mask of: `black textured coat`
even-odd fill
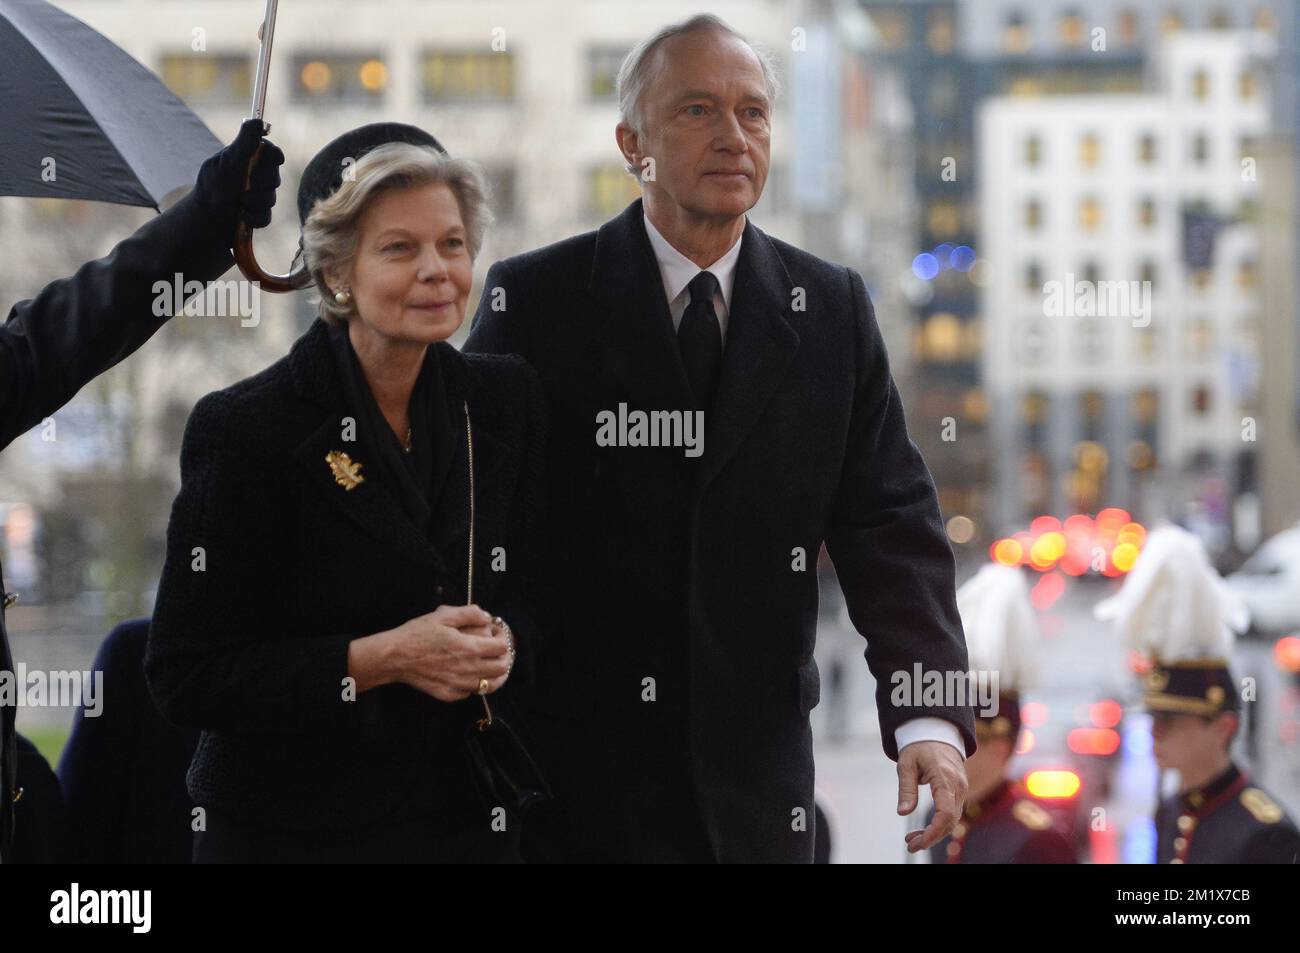
[[[808,714],[819,698],[819,675],[813,658],[818,602],[816,559],[824,540],[835,563],[852,621],[867,638],[867,659],[876,678],[884,751],[896,758],[894,729],[909,718],[928,715],[950,720],[975,750],[970,707],[897,707],[890,703],[891,674],[919,663],[929,670],[966,672],[967,658],[955,597],[953,556],[944,533],[932,479],[908,434],[881,335],[861,277],[746,225],[736,271],[721,380],[700,459],[687,458],[681,447],[596,446],[597,414],[606,410],[689,410],[693,404],[639,200],[598,230],[493,265],[466,350],[524,355],[541,377],[548,407],[548,554],[555,635],[541,648],[533,708],[548,718],[534,722],[557,801],[551,820],[526,827],[535,857],[638,859],[700,856],[695,844],[674,855],[663,841],[692,826],[701,829],[710,856],[723,861],[812,861],[814,848],[813,747]],[[677,818],[663,812],[666,799],[678,801]]]
[[[463,356],[447,343],[437,345],[448,402],[459,424],[452,462],[434,515],[430,541],[401,507],[379,466],[343,439],[345,418],[358,416],[346,403],[324,324],[318,320],[283,359],[259,374],[200,400],[190,417],[181,454],[182,486],[173,508],[164,568],[146,658],[148,684],[164,718],[203,730],[187,780],[194,801],[248,825],[281,831],[347,830],[440,816],[447,830],[488,822],[475,797],[461,735],[482,707],[477,698],[446,704],[402,684],[386,685],[347,701],[343,690],[350,640],[389,629],[445,604],[465,603],[470,492],[462,402],[472,415],[476,502],[475,603],[509,620],[518,640],[519,665],[500,695],[509,695],[533,652],[533,626],[523,605],[539,514],[544,439],[540,390],[534,374],[519,358]],[[346,491],[325,458],[337,449],[361,463],[362,483]],[[492,565],[497,546],[505,551],[505,572]],[[206,566],[195,572],[198,548]]]
[[[5,861],[19,864],[50,864],[67,862],[66,808],[59,780],[42,754],[27,738],[18,734],[18,773],[22,795],[15,805],[15,835],[11,857]]]
[[[0,449],[69,401],[84,384],[133,353],[170,318],[154,314],[154,283],[181,273],[185,280],[210,281],[222,275],[233,263],[228,237],[215,233],[208,217],[192,193],[114,247],[109,256],[82,265],[73,276],[50,283],[34,298],[15,304],[0,331]],[[12,792],[18,785],[14,708],[0,708],[0,860],[8,859],[14,831]],[[0,608],[0,670],[12,670],[13,662]]]

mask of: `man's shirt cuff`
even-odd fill
[[[930,716],[912,718],[895,729],[896,748],[900,753],[909,744],[920,741],[940,741],[952,745],[965,759],[965,747],[959,731],[953,724],[944,719]]]

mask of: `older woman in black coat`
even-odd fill
[[[481,176],[472,164],[448,157],[431,137],[411,127],[382,123],[351,132],[328,146],[306,170],[299,198],[306,260],[322,294],[321,316],[284,358],[264,371],[200,401],[190,417],[181,454],[182,486],[174,507],[145,666],[152,693],[167,720],[203,730],[187,779],[196,809],[195,861],[508,861],[514,859],[515,819],[478,796],[463,736],[484,710],[479,696],[497,693],[533,650],[529,593],[539,518],[543,431],[541,385],[521,359],[459,354],[447,341],[464,320],[474,261],[489,219]],[[471,571],[474,605],[466,598]]]

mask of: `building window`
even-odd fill
[[[1083,263],[1081,270],[1082,279],[1095,284],[1099,279],[1099,267],[1096,261],[1090,259]]]
[[[1210,153],[1210,148],[1209,137],[1204,133],[1197,133],[1192,137],[1191,144],[1191,153],[1193,161],[1199,165],[1204,165],[1209,161]]]
[[[170,90],[192,107],[246,104],[251,100],[252,80],[252,61],[248,55],[213,55],[192,53],[162,54],[160,65],[161,78]]]
[[[1245,100],[1250,100],[1256,97],[1257,89],[1257,80],[1255,72],[1249,69],[1240,71],[1238,78],[1238,94],[1240,99]]]
[[[1243,258],[1238,262],[1236,274],[1236,282],[1239,288],[1246,291],[1253,291],[1257,288],[1258,278],[1258,266],[1255,258]]]
[[[352,104],[379,104],[389,81],[388,71],[377,52],[372,54],[355,54],[299,55],[292,58],[296,79],[293,95],[294,102],[327,105]]]
[[[1140,40],[1138,15],[1131,9],[1126,9],[1119,14],[1118,21],[1118,31],[1121,43],[1125,46],[1130,47],[1136,46]]]
[[[910,11],[898,9],[891,10],[871,10],[869,16],[884,42],[885,49],[890,52],[902,51],[910,43],[910,28],[909,19]]]
[[[1237,323],[1234,335],[1237,353],[1246,364],[1258,368],[1262,359],[1262,344],[1260,322],[1257,318],[1247,318]],[[1259,380],[1257,374],[1250,374],[1251,382],[1242,388],[1242,403],[1248,406],[1255,404],[1259,398]]]
[[[1084,32],[1082,19],[1075,10],[1067,10],[1061,16],[1058,27],[1058,33],[1061,44],[1068,48],[1078,47],[1082,43]]]
[[[938,312],[929,316],[925,321],[923,327],[923,357],[929,363],[944,364],[956,363],[962,359],[962,328],[960,320],[953,314],[946,312]]]
[[[954,48],[955,34],[952,9],[934,8],[928,13],[927,22],[926,43],[930,50],[937,54],[947,54]]]
[[[485,52],[477,50],[432,50],[422,56],[422,74],[423,102],[428,103],[461,103],[512,102],[515,96],[516,73],[514,55],[509,51]]]
[[[1024,227],[1028,230],[1034,231],[1039,229],[1042,225],[1042,210],[1041,203],[1036,199],[1032,198],[1025,201],[1023,208]]]
[[[1199,67],[1193,71],[1191,82],[1191,89],[1193,97],[1198,101],[1203,102],[1210,96],[1210,79],[1208,71],[1204,67]]]
[[[1159,355],[1159,338],[1157,328],[1154,324],[1135,329],[1135,348],[1139,361],[1145,364],[1153,364],[1157,362]]]
[[[1232,28],[1232,19],[1230,14],[1220,6],[1211,11],[1207,22],[1210,29],[1219,30],[1226,30]]]
[[[1097,317],[1085,317],[1078,321],[1077,329],[1080,358],[1086,363],[1094,364],[1101,362],[1104,354],[1104,341],[1102,323]]]
[[[1155,466],[1155,446],[1157,442],[1157,430],[1160,407],[1160,393],[1154,389],[1144,389],[1134,392],[1130,398],[1130,418],[1133,423],[1135,439],[1129,443],[1126,449],[1127,462],[1135,470],[1149,470]]]
[[[959,170],[965,168],[964,158],[965,154],[961,142],[953,139],[926,140],[918,145],[918,149],[922,166],[929,169],[941,170],[946,167],[945,159],[953,159],[954,168]]]
[[[1039,363],[1048,357],[1047,325],[1045,319],[1038,317],[1032,317],[1024,320],[1021,325],[1019,340],[1019,358],[1026,363]]]
[[[630,48],[622,46],[597,46],[587,49],[587,92],[589,100],[595,102],[611,102],[616,100],[616,81],[619,69]]]
[[[1084,168],[1093,169],[1097,167],[1100,162],[1101,152],[1101,145],[1099,137],[1094,133],[1088,132],[1080,139],[1080,163]]]
[[[963,361],[976,363],[984,352],[983,330],[983,322],[974,318],[968,318],[961,322],[962,332],[962,349],[961,356]]]
[[[1273,34],[1276,28],[1276,21],[1272,10],[1267,6],[1260,6],[1256,10],[1252,20],[1254,28]]]
[[[1148,229],[1153,227],[1156,223],[1156,202],[1151,198],[1147,197],[1140,200],[1138,208],[1138,222],[1141,227]]]
[[[1002,47],[1005,52],[1015,54],[1022,54],[1028,52],[1030,45],[1029,31],[1025,24],[1023,15],[1020,11],[1016,10],[1007,14],[1004,24],[1002,35]]]
[[[1030,76],[1024,76],[1013,79],[1007,87],[1007,94],[1012,96],[1030,98],[1041,96],[1047,92],[1047,86],[1040,79]]]
[[[1204,361],[1211,355],[1213,346],[1213,326],[1211,322],[1203,318],[1197,318],[1189,321],[1186,327],[1185,338],[1185,352],[1188,359],[1194,361]]]
[[[592,216],[602,219],[606,219],[620,212],[640,195],[636,178],[628,174],[621,164],[612,163],[595,166],[587,172],[587,209]]]
[[[1159,29],[1162,34],[1174,32],[1182,29],[1183,24],[1181,16],[1176,9],[1170,8],[1161,15],[1159,22]]]
[[[1210,269],[1202,267],[1193,269],[1190,274],[1190,282],[1193,289],[1199,294],[1204,294],[1210,289],[1212,282],[1212,273]]]
[[[1049,399],[1046,394],[1036,393],[1027,393],[1022,397],[1021,410],[1021,417],[1024,423],[1031,425],[1042,424],[1046,422]]]
[[[1036,167],[1040,164],[1042,156],[1042,147],[1041,138],[1036,135],[1031,135],[1026,137],[1024,144],[1024,160],[1027,166]]]
[[[1154,428],[1158,418],[1160,398],[1159,392],[1154,389],[1143,389],[1134,393],[1131,399],[1130,417],[1141,428]]]
[[[1026,264],[1023,271],[1023,284],[1025,292],[1032,295],[1042,294],[1043,283],[1044,285],[1041,266],[1038,262],[1034,261]]]
[[[1207,385],[1200,385],[1192,389],[1191,398],[1191,404],[1193,412],[1199,416],[1205,416],[1209,414],[1212,408],[1212,391]]]
[[[1141,163],[1145,165],[1150,165],[1156,162],[1158,156],[1157,141],[1155,135],[1151,133],[1145,133],[1139,138],[1138,145],[1138,158]]]
[[[960,215],[956,203],[947,199],[932,201],[928,207],[927,218],[927,227],[930,235],[942,238],[946,238],[956,235],[960,227]]]
[[[1101,227],[1103,220],[1103,210],[1100,202],[1096,197],[1089,196],[1082,199],[1079,206],[1079,225],[1084,231],[1095,232]]]
[[[1081,435],[1085,442],[1098,441],[1101,437],[1101,428],[1104,417],[1106,401],[1104,393],[1094,390],[1084,390],[1078,396],[1078,410]],[[1076,461],[1080,452],[1086,448],[1077,443],[1075,447]],[[1097,457],[1095,451],[1090,455],[1095,461]],[[1101,455],[1104,459],[1104,450]]]
[[[932,76],[928,88],[928,106],[930,114],[934,119],[943,120],[955,113],[958,107],[959,101],[958,84],[953,74],[945,71]]]
[[[1139,269],[1140,279],[1143,282],[1149,282],[1153,295],[1158,287],[1158,269],[1155,263],[1148,259],[1142,262]]]

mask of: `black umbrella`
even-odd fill
[[[200,164],[222,145],[209,129],[152,73],[109,40],[79,20],[41,0],[0,0],[0,195],[78,199],[159,208],[165,195],[193,183]]]

